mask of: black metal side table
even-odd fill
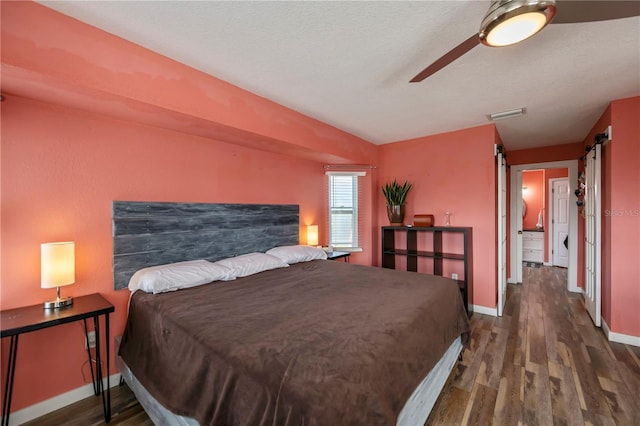
[[[334,251],[330,251],[332,252],[327,252],[327,259],[330,260],[335,260],[343,258],[345,263],[349,263],[349,258],[351,254],[350,252]]]
[[[114,306],[99,294],[95,293],[90,295],[75,297],[72,306],[58,309],[44,309],[42,304],[8,310],[0,311],[1,338],[10,337],[10,347],[2,412],[2,426],[9,425],[9,419],[17,353],[18,339],[21,334],[81,320],[84,322],[85,336],[88,342],[87,319],[93,318],[94,322],[96,343],[95,350],[95,375],[93,368],[91,369],[94,392],[95,396],[102,395],[103,407],[105,422],[109,422],[111,418],[111,410],[109,372],[109,314],[114,312]],[[105,341],[106,390],[102,379],[103,373],[101,361],[101,351],[99,319],[103,314],[105,319]],[[91,349],[87,347],[87,353],[91,365]]]

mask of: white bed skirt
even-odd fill
[[[425,423],[454,366],[462,349],[461,337],[458,337],[452,344],[441,359],[420,384],[409,398],[398,416],[397,426],[410,426],[421,425]],[[161,405],[139,382],[121,357],[117,356],[116,364],[123,378],[134,393],[137,399],[155,425],[198,426],[199,424],[196,419],[174,414]],[[116,354],[119,347],[119,338],[116,338]]]

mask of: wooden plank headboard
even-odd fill
[[[114,290],[127,288],[131,275],[141,268],[174,262],[198,259],[214,261],[251,252],[263,252],[275,246],[299,244],[299,205],[185,203],[113,201],[112,210],[113,232],[113,260]]]

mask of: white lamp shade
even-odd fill
[[[318,244],[318,225],[308,225],[307,228],[307,245],[313,246],[317,246]]]
[[[54,288],[69,285],[75,282],[75,242],[56,242],[54,243],[45,243],[41,244],[41,288]]]

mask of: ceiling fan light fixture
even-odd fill
[[[480,42],[488,46],[495,47],[508,46],[524,40],[534,35],[547,25],[552,19],[556,12],[555,0],[497,0],[492,3],[487,14],[482,22],[479,34]]]
[[[540,31],[546,24],[546,19],[543,13],[536,12],[530,12],[515,16],[496,25],[487,35],[487,45],[500,47],[515,44],[528,38]]]

